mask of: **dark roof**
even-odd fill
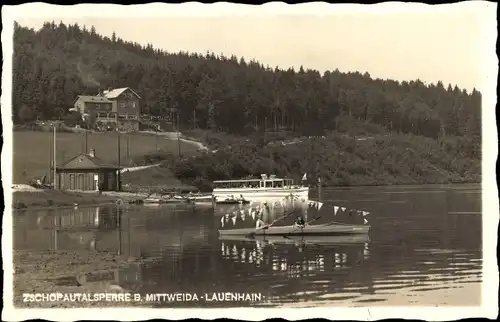
[[[109,163],[95,156],[92,156],[88,154],[83,153],[76,156],[71,159],[59,167],[56,167],[56,169],[61,170],[82,170],[113,169],[117,170],[122,168],[117,165]]]
[[[107,103],[111,104],[113,102],[103,96],[92,96],[82,95],[78,95],[75,100],[75,101],[79,99],[84,102],[87,103],[97,102],[102,103]]]

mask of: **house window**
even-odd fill
[[[82,174],[78,174],[77,179],[77,189],[80,190],[86,190],[84,178],[84,175]]]
[[[69,176],[70,186],[70,190],[75,190],[75,176],[74,174],[70,174]]]
[[[136,108],[136,103],[134,100],[132,103],[132,107],[135,108]]]
[[[125,108],[125,103],[123,102],[121,103],[120,104],[120,108]]]

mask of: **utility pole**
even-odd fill
[[[179,110],[177,113],[177,133],[178,149],[178,154],[179,158],[181,157],[181,153],[180,138],[180,123]]]
[[[53,131],[54,136],[53,141],[54,139],[53,154],[53,188],[55,191],[56,187],[56,180],[57,182],[56,175],[56,163],[57,165],[56,158],[56,126],[54,123],[54,133]]]
[[[155,128],[155,142],[156,150],[158,153],[158,130],[156,126]]]
[[[52,135],[49,135],[49,156],[48,171],[48,175],[47,179],[49,184],[53,183],[52,182],[52,163],[53,165],[52,159],[53,151],[52,153],[53,145],[53,141],[52,143],[53,137]]]
[[[120,153],[121,155],[120,146],[120,133],[121,132],[117,131],[117,142],[118,164],[117,183],[117,188],[116,186],[117,191],[120,191],[121,185],[121,158]]]
[[[84,153],[88,153],[88,133],[87,129],[84,129],[85,133],[84,131]]]
[[[129,151],[130,135],[127,135],[126,145],[126,149],[127,159],[130,159]]]

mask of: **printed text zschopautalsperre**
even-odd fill
[[[242,293],[219,292],[215,293],[204,293],[202,296],[195,293],[154,293],[143,295],[136,293],[48,293],[23,293],[23,302],[97,302],[101,301],[106,302],[177,302],[204,301],[208,302],[247,301],[253,301],[251,302],[261,301],[263,297],[260,293]]]

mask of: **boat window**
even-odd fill
[[[245,188],[249,189],[254,188],[259,188],[260,184],[259,185],[259,180],[242,180],[240,181],[232,181],[214,182],[213,184],[215,189],[226,189]]]
[[[274,187],[281,188],[284,186],[283,181],[275,181],[274,183]]]
[[[251,181],[253,182],[248,182],[246,185],[247,188],[259,188],[259,183],[257,182],[255,182]]]
[[[265,187],[268,188],[274,187],[273,186],[273,182],[271,181],[266,181],[265,183]]]

